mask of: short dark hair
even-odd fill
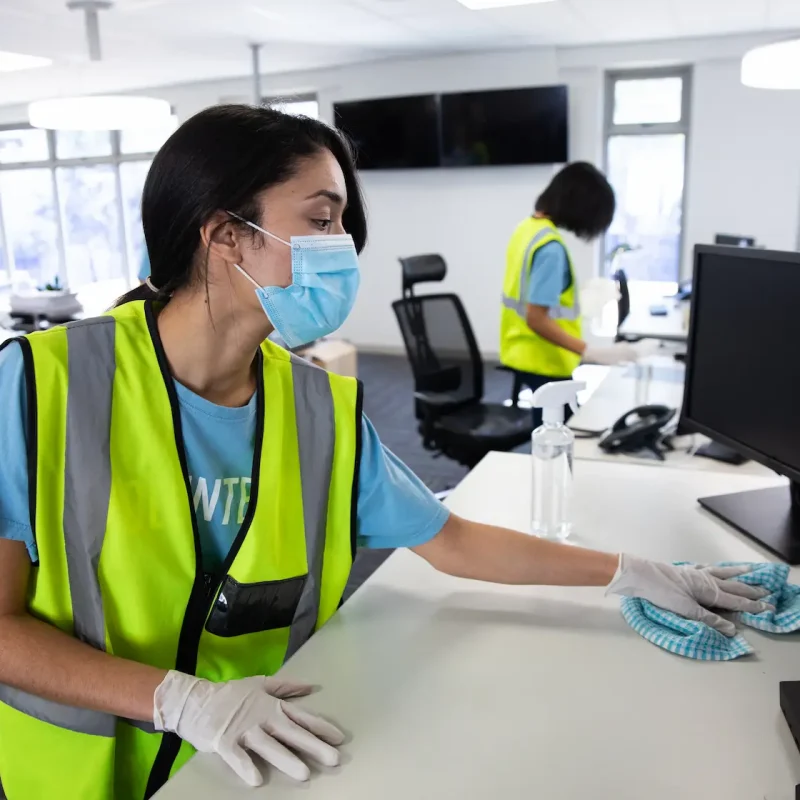
[[[318,120],[290,115],[268,107],[229,104],[210,107],[189,118],[171,135],[156,155],[145,181],[142,203],[142,221],[151,267],[151,280],[162,295],[170,294],[205,276],[204,272],[198,275],[197,253],[201,244],[200,229],[214,213],[227,210],[246,220],[260,222],[259,193],[290,179],[304,159],[326,150],[331,152],[343,170],[349,203],[343,217],[343,227],[352,236],[359,253],[364,248],[367,237],[367,222],[362,192],[351,145],[337,130]],[[119,302],[154,297],[150,289],[143,285],[126,294]]]
[[[558,227],[570,231],[582,239],[589,241],[603,234],[610,226],[614,216],[616,205],[614,191],[606,178],[598,169],[588,162],[573,162],[562,169],[552,180],[546,189],[538,198],[535,205],[535,211],[545,215]]]

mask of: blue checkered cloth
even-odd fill
[[[624,619],[641,636],[652,643],[675,654],[694,659],[712,661],[728,661],[753,653],[753,647],[739,634],[730,639],[704,623],[686,619],[672,612],[659,608],[648,601],[636,598],[623,597],[621,608]],[[748,584],[763,586],[771,592],[763,601],[775,606],[775,612],[769,611],[760,614],[738,613],[733,617],[743,624],[769,633],[786,634],[800,630],[800,586],[788,584],[789,567],[784,564],[747,564],[753,567],[752,571],[735,579]],[[739,566],[743,562],[725,562],[719,566]]]

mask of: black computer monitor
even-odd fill
[[[701,499],[700,504],[790,563],[800,565],[800,360],[795,353],[800,337],[800,253],[704,245],[695,246],[693,290],[681,431],[702,433],[791,479],[788,486]]]
[[[720,245],[740,247],[755,247],[755,243],[756,241],[754,237],[742,236],[726,234],[715,234],[715,244]]]

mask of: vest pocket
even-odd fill
[[[291,627],[308,575],[283,580],[246,584],[238,582],[230,576],[226,577],[205,626],[209,633],[222,637],[233,637]]]

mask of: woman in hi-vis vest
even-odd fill
[[[534,213],[517,226],[508,245],[505,277],[503,288],[500,357],[503,364],[518,373],[524,384],[534,391],[547,382],[569,379],[581,361],[610,365],[636,360],[635,350],[627,343],[618,343],[605,347],[589,346],[583,339],[579,292],[573,263],[559,229],[569,231],[587,242],[601,236],[611,224],[615,209],[615,196],[612,188],[602,173],[589,163],[576,162],[563,167],[536,201]],[[541,409],[534,409],[534,422],[541,425]]]
[[[703,605],[761,612],[760,589],[723,581],[716,573],[565,546],[455,517],[385,448],[361,410],[361,390],[356,380],[328,374],[266,340],[275,330],[291,348],[332,333],[345,321],[356,298],[367,223],[350,145],[325,123],[249,106],[216,106],[186,121],[156,154],[144,188],[142,218],[152,269],[149,279],[105,315],[9,341],[0,351],[0,795],[11,800],[141,800],[152,795],[198,750],[217,753],[242,780],[254,787],[263,781],[256,756],[298,780],[309,779],[309,760],[336,766],[343,734],[294,700],[312,687],[272,676],[339,607],[357,543],[367,547],[410,547],[434,567],[452,575],[500,583],[608,586],[608,591],[641,597],[732,633],[734,627]],[[325,687],[325,664],[306,678]]]

